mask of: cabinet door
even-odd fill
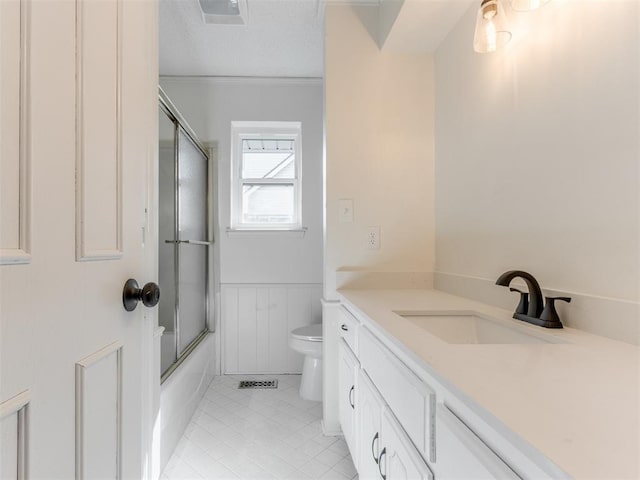
[[[486,444],[443,404],[438,404],[436,411],[436,462],[434,466],[435,473],[438,479],[495,479],[506,480],[519,478]]]
[[[384,406],[384,402],[364,370],[360,370],[358,377],[358,401],[357,408],[358,412],[357,433],[359,449],[359,456],[357,460],[358,470],[360,478],[365,479],[374,479],[379,478],[378,460],[381,449],[381,432],[382,414]]]
[[[339,414],[342,430],[353,459],[357,459],[356,440],[355,436],[356,418],[356,399],[357,395],[356,386],[356,373],[359,365],[357,360],[344,340],[340,340],[339,347]]]
[[[380,477],[384,480],[433,480],[433,475],[426,464],[397,421],[389,411],[385,410],[382,417],[382,430],[381,434],[382,442],[382,449],[380,453],[379,462]]]

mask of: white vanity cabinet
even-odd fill
[[[488,432],[468,425],[481,424],[476,415],[467,408],[458,396],[429,374],[421,370],[419,375],[400,359],[403,353],[395,354],[382,333],[377,333],[367,320],[358,320],[345,310],[342,317],[347,323],[340,323],[341,337],[339,347],[339,416],[345,438],[361,479],[395,480],[400,479],[483,479],[554,478],[541,470],[505,439],[497,439],[495,430]],[[497,452],[510,452],[509,457],[518,468],[511,466]],[[482,439],[491,438],[491,447]],[[351,350],[350,345],[357,346],[357,350]]]
[[[357,464],[360,479],[400,480],[405,479],[432,479],[433,475],[405,432],[391,412],[363,369],[358,374],[358,400],[357,441],[359,449]]]
[[[338,392],[339,398],[339,416],[340,422],[345,439],[355,463],[357,458],[357,438],[356,440],[357,415],[356,406],[358,394],[357,388],[357,375],[359,368],[359,362],[345,341],[342,338],[339,343],[339,388]]]

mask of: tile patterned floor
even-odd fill
[[[261,379],[260,376],[222,376],[214,379],[200,404],[162,475],[160,480],[205,479],[236,479],[257,480],[278,479],[305,480],[309,479],[340,480],[357,479],[357,474],[344,440],[340,437],[326,437],[322,435],[320,423],[322,408],[320,403],[302,400],[298,393],[300,375],[282,375],[261,378],[277,378],[279,382],[279,389],[237,390],[240,379]]]

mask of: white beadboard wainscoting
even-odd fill
[[[290,331],[298,327],[322,322],[321,306],[322,284],[222,284],[221,289],[221,302],[222,370],[224,374],[247,373],[301,373],[303,357],[289,348],[288,339]]]

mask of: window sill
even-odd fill
[[[231,228],[227,227],[226,231],[228,238],[247,237],[282,236],[296,238],[304,238],[308,227],[304,227],[297,229],[245,229]]]

